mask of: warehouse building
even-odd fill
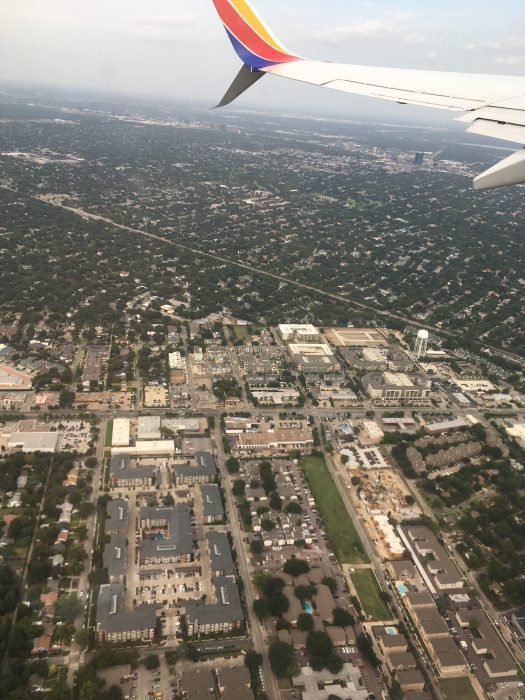
[[[126,418],[117,418],[113,420],[112,447],[128,447],[130,443],[131,427],[130,419]]]

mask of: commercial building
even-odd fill
[[[121,582],[114,584],[105,584],[100,587],[98,596],[97,605],[95,635],[98,642],[150,641],[154,638],[157,622],[154,607],[148,605],[137,607],[132,611],[124,608],[124,586]]]
[[[410,371],[414,366],[414,361],[399,348],[395,346],[391,345],[386,347],[340,348],[340,354],[350,367],[361,370],[368,371]]]
[[[351,327],[347,328],[327,328],[323,329],[323,334],[330,344],[335,347],[375,347],[388,345],[388,341],[384,334],[380,331],[376,329],[366,328],[358,328]]]
[[[139,562],[144,565],[154,564],[188,562],[193,559],[194,550],[193,531],[191,523],[191,508],[187,503],[163,507],[144,507],[139,510],[138,527],[144,532],[145,538],[141,540],[138,546]]]
[[[307,449],[313,446],[313,438],[311,430],[306,427],[288,428],[276,428],[271,430],[256,432],[240,433],[235,444],[235,449],[241,453],[255,453],[271,451],[283,452],[295,449]]]
[[[319,331],[312,324],[280,324],[277,328],[282,339],[286,342],[296,341],[301,343],[306,342],[312,342],[319,341],[321,338]]]
[[[8,439],[8,448],[19,450],[25,453],[40,452],[51,454],[55,453],[58,448],[59,436],[59,432],[17,432],[10,435]]]
[[[428,423],[425,425],[425,429],[429,434],[434,435],[465,429],[471,427],[471,422],[464,419],[454,419],[456,420],[451,420],[432,423]]]
[[[130,445],[131,424],[129,418],[117,418],[113,420],[112,447],[126,447]]]
[[[180,352],[171,352],[168,356],[169,367],[173,370],[177,369],[181,370],[185,370],[186,366],[185,361]]]
[[[152,440],[160,440],[161,436],[161,420],[160,416],[139,416],[137,428],[137,441]]]
[[[31,389],[32,384],[32,380],[30,375],[15,369],[15,368],[4,364],[0,364],[0,390],[12,390],[23,391]]]
[[[122,447],[116,448],[116,452],[136,457],[150,456],[155,457],[168,457],[173,455],[175,451],[175,445],[174,440],[137,440],[135,445],[127,447]]]
[[[295,405],[298,403],[301,396],[300,392],[296,389],[292,387],[286,387],[282,388],[276,387],[260,387],[258,388],[251,388],[251,394],[258,404],[267,405],[274,405],[278,406],[283,405]]]
[[[209,524],[213,523],[220,522],[224,519],[224,508],[219,488],[216,484],[202,484],[200,487],[200,493],[203,505],[203,518],[204,522]]]
[[[148,385],[144,387],[144,407],[160,408],[169,407],[169,394],[168,389],[164,386],[155,384],[153,385]]]
[[[372,399],[394,400],[421,399],[429,399],[431,394],[431,381],[426,375],[420,374],[410,374],[386,372],[384,373],[371,373],[364,376],[363,381],[363,386],[365,390]]]

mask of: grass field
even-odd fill
[[[457,678],[441,679],[439,682],[439,686],[443,695],[446,700],[476,700],[477,696],[468,678],[466,677]]]
[[[106,447],[110,447],[112,446],[113,424],[113,420],[109,420],[107,423],[105,438],[104,446]]]
[[[347,563],[351,564],[368,563],[368,559],[352,520],[349,515],[324,461],[322,457],[304,457],[301,461],[301,466],[304,472],[323,521],[328,539],[333,550],[340,563]]]
[[[230,328],[234,339],[242,342],[248,344],[251,339],[248,327],[244,326],[239,326],[237,325]]]
[[[375,620],[387,620],[392,618],[392,613],[389,609],[388,605],[380,597],[380,589],[376,577],[371,569],[361,569],[350,575],[354,585],[365,614]]]

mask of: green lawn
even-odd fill
[[[104,446],[106,447],[110,447],[112,446],[113,424],[113,420],[109,420],[107,423],[106,430]]]
[[[303,457],[301,461],[301,466],[304,472],[323,521],[328,539],[332,548],[340,563],[347,563],[351,564],[368,563],[368,558],[365,552],[352,520],[349,515],[324,461],[322,457]]]
[[[354,585],[365,614],[375,620],[387,620],[392,618],[392,614],[387,604],[380,598],[380,588],[374,573],[371,569],[364,569],[360,570],[356,570],[351,576]]]
[[[468,677],[457,678],[441,679],[439,682],[439,686],[443,695],[446,700],[476,700],[477,696],[472,686]]]
[[[246,344],[250,344],[251,340],[250,334],[247,326],[240,326],[236,325],[231,327],[232,334],[235,340],[241,341]]]

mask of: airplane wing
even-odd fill
[[[274,75],[335,90],[419,106],[430,107],[464,113],[458,120],[467,123],[469,132],[516,143],[525,146],[525,77],[490,75],[374,67],[307,60],[286,49],[257,14],[247,0],[213,0],[231,42],[243,64],[241,70],[218,106],[229,104],[264,75]],[[474,188],[478,190],[516,184],[525,183],[525,149],[522,148],[474,179]]]

